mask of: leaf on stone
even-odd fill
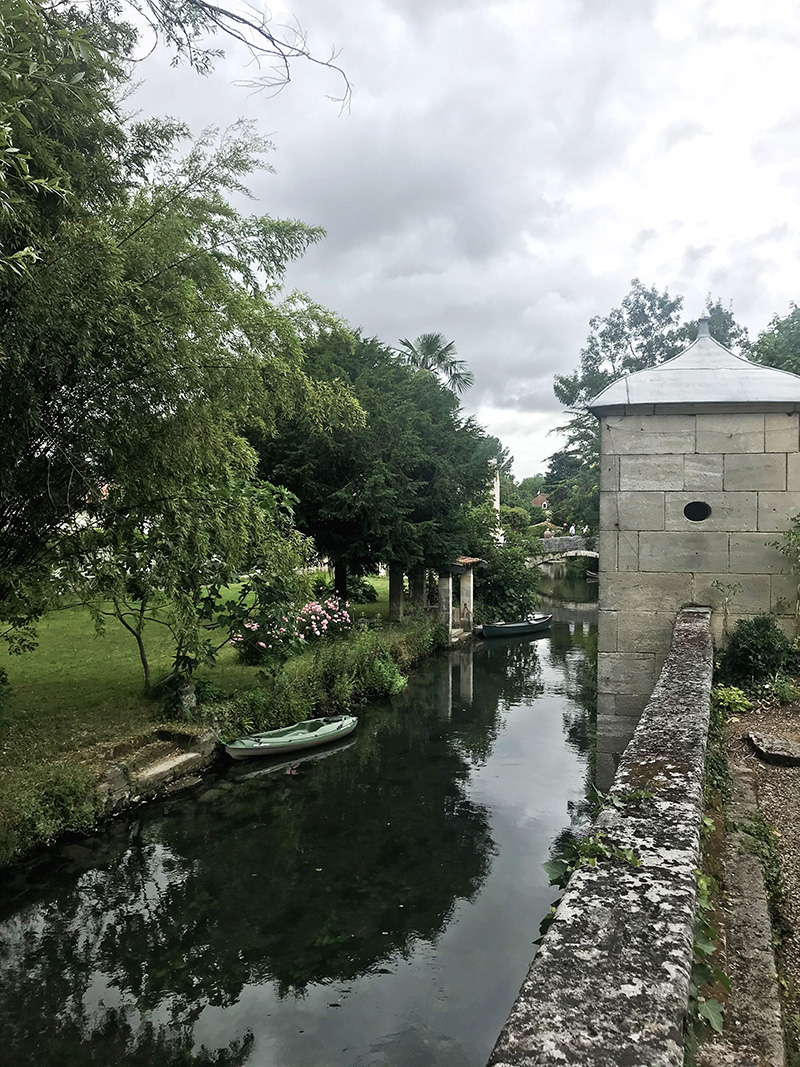
[[[699,1016],[703,1019],[717,1032],[722,1032],[723,1028],[724,1009],[716,999],[712,998],[700,1003],[698,1009]]]

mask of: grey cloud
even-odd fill
[[[465,402],[469,410],[492,410],[492,431],[502,438],[505,425],[524,448],[549,456],[558,442],[541,439],[546,429],[560,421],[551,378],[576,367],[591,318],[619,305],[633,276],[686,297],[686,310],[700,308],[707,292],[723,297],[749,325],[763,328],[774,305],[791,299],[799,229],[794,215],[776,203],[774,223],[748,225],[752,205],[744,200],[734,216],[708,223],[679,200],[660,203],[649,190],[663,154],[692,138],[718,136],[683,81],[714,56],[719,33],[746,38],[699,0],[695,19],[705,42],[666,40],[656,28],[657,3],[607,0],[486,4],[477,0],[357,0],[334,6],[327,0],[297,0],[296,16],[319,55],[334,41],[356,90],[351,114],[340,115],[324,94],[337,92],[329,75],[306,64],[295,68],[292,84],[278,98],[250,97],[230,83],[249,75],[235,47],[210,80],[167,68],[167,59],[154,57],[141,97],[152,111],[176,111],[200,129],[211,121],[223,126],[242,113],[254,116],[276,143],[275,174],[255,178],[256,210],[324,226],[329,236],[289,271],[288,282],[387,343],[431,329],[452,338],[477,379]],[[749,144],[725,141],[719,149],[760,169],[762,202],[779,189],[789,209],[797,204],[800,123],[781,100],[766,98],[761,105],[765,119]],[[789,37],[800,28],[800,13],[791,28],[756,13],[754,38]],[[702,193],[704,174],[694,176]]]
[[[677,145],[704,135],[708,135],[709,131],[705,125],[695,120],[689,118],[676,122],[670,123],[664,130],[662,136],[665,150],[669,151]]]

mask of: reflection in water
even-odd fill
[[[534,952],[531,942],[552,895],[541,865],[583,791],[590,734],[580,672],[591,635],[558,622],[543,639],[486,641],[427,665],[392,703],[364,709],[355,739],[312,759],[243,764],[188,796],[150,808],[106,833],[59,849],[57,867],[47,878],[16,878],[0,907],[0,1039],[8,1064],[216,1065],[220,1067],[393,1064],[451,1067],[484,1063]]]

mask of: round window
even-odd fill
[[[684,506],[684,514],[686,518],[693,522],[699,522],[708,518],[711,514],[712,509],[707,503],[700,501],[693,501]]]

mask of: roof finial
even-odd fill
[[[709,327],[709,320],[706,316],[698,318],[698,330],[697,337],[710,336]]]

